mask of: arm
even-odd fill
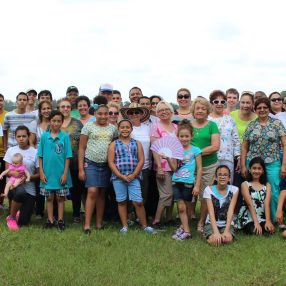
[[[79,147],[78,154],[78,160],[79,178],[81,181],[85,181],[86,177],[84,170],[84,160],[86,148],[87,146],[88,136],[86,135],[81,134],[80,137]]]
[[[278,224],[283,224],[283,214],[284,216],[283,208],[286,202],[286,190],[282,190],[280,193],[279,198],[277,209],[276,215],[276,219]]]
[[[36,168],[36,170],[34,174],[30,176],[30,180],[33,181],[35,181],[39,179],[39,168]]]
[[[174,172],[176,171],[178,167],[177,160],[173,158],[165,157],[165,158],[167,161],[172,171]]]
[[[241,155],[240,161],[241,171],[242,176],[246,177],[247,173],[246,164],[246,157],[249,150],[249,141],[247,140],[243,140],[242,144]]]
[[[47,179],[44,173],[43,166],[43,158],[41,157],[39,157],[39,173],[40,179],[43,183],[47,183]]]
[[[266,196],[264,204],[265,210],[266,223],[265,224],[265,230],[270,231],[268,232],[273,233],[275,229],[271,221],[270,201],[271,199],[271,185],[268,183],[267,182],[266,189]]]
[[[196,181],[193,191],[193,195],[196,196],[198,196],[200,191],[201,184],[202,172],[202,157],[200,153],[196,158],[196,175],[197,173]]]
[[[4,134],[3,140],[3,144],[4,152],[8,151],[7,150],[8,144],[8,130],[3,130],[3,136]]]
[[[281,169],[281,178],[285,178],[286,176],[286,136],[282,136],[281,139],[283,150],[283,159]]]
[[[26,169],[25,172],[24,171],[26,178],[26,180],[27,182],[31,180],[31,178],[30,174]]]
[[[4,179],[2,178],[9,173],[9,169],[7,169],[0,174],[0,179]]]
[[[36,134],[34,133],[30,133],[29,138],[29,142],[30,146],[35,147],[36,138]]]
[[[117,168],[114,162],[115,156],[115,142],[113,142],[109,145],[108,152],[108,163],[109,167],[114,174],[119,178],[124,181],[127,181],[127,176],[122,175]]]
[[[70,163],[70,158],[66,158],[65,163],[64,171],[62,176],[61,177],[60,181],[61,185],[65,185],[67,181],[68,174]]]
[[[202,150],[202,156],[210,155],[218,151],[219,151],[220,147],[220,135],[218,134],[212,134],[211,137],[211,145],[206,147],[203,149]]]

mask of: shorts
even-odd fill
[[[193,197],[192,193],[194,186],[193,184],[188,184],[180,182],[175,182],[173,185],[173,198],[175,202],[182,200],[184,201],[191,202]]]
[[[213,234],[213,230],[211,224],[206,224],[204,227],[204,236],[207,238],[211,235]],[[231,224],[230,228],[230,232],[233,237],[235,237],[235,231],[233,226]],[[218,227],[219,232],[222,233],[224,232],[225,228],[226,227]]]
[[[40,190],[40,194],[46,197],[53,195],[56,195],[60,197],[64,197],[69,195],[70,193],[69,194],[69,189],[67,188],[53,190],[49,190],[42,188]]]
[[[85,158],[85,163],[84,165],[86,177],[85,186],[87,188],[92,187],[103,188],[107,188],[110,184],[111,171],[110,170],[107,163],[97,163],[89,160]]]
[[[118,202],[122,202],[127,200],[127,194],[129,199],[129,200],[135,202],[143,202],[143,200],[141,190],[140,180],[136,178],[135,179],[128,183],[123,181],[119,179],[115,179],[112,181],[114,189],[116,196],[116,201]]]
[[[200,200],[203,201],[203,197],[204,189],[208,186],[212,186],[214,182],[215,177],[215,173],[217,166],[218,168],[218,163],[215,163],[213,164],[202,168],[202,174],[200,192]]]

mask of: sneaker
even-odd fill
[[[128,227],[125,226],[123,227],[122,228],[120,231],[121,234],[127,234],[128,232]]]
[[[89,229],[84,229],[83,232],[84,230],[84,234],[89,235],[91,235],[91,229],[87,228]]]
[[[38,215],[35,216],[35,219],[38,220],[42,220],[43,218],[43,216],[38,214]]]
[[[149,226],[148,226],[144,228],[144,231],[149,234],[156,234],[156,231],[154,230],[155,229]]]
[[[133,226],[135,223],[133,220],[129,219],[128,219],[127,223],[129,227]]]
[[[49,220],[47,220],[47,221],[44,225],[43,227],[46,229],[50,229],[54,227],[56,225],[54,223]]]
[[[183,232],[183,233],[177,236],[176,240],[183,241],[183,240],[192,239],[192,237],[191,233]]]
[[[152,228],[153,228],[158,231],[165,231],[166,230],[164,226],[160,223],[154,223],[156,224],[152,224]]]
[[[58,228],[60,231],[64,231],[65,229],[65,222],[63,220],[59,220],[58,223]]]
[[[79,217],[73,217],[73,224],[79,224],[81,222],[81,218]]]
[[[177,240],[178,237],[183,233],[184,233],[184,231],[181,227],[179,228],[178,228],[172,236],[173,239]]]
[[[18,231],[19,229],[19,227],[17,223],[16,219],[10,216],[9,215],[6,219],[7,226],[9,230],[14,231]]]

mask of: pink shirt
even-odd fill
[[[25,165],[14,166],[13,164],[9,164],[9,171],[15,171],[23,173],[27,170]]]

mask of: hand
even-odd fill
[[[135,177],[133,173],[128,175],[127,174],[127,178],[128,182],[132,182],[130,181],[134,180]]]
[[[126,175],[122,175],[121,174],[120,179],[125,182],[129,182],[128,176]]]
[[[278,224],[283,224],[283,219],[284,215],[283,210],[278,210],[277,208],[276,216],[276,220]]]
[[[67,181],[67,175],[65,174],[64,173],[61,177],[60,181],[61,185],[65,185]]]
[[[262,235],[263,230],[262,229],[261,225],[259,223],[255,223],[254,226],[254,233],[258,235]]]
[[[247,174],[247,170],[246,166],[241,166],[241,173],[242,177],[246,178]]]
[[[280,176],[281,178],[285,178],[286,176],[286,166],[282,164],[281,169]]]
[[[4,179],[3,178],[3,176],[0,176],[0,180]]]
[[[266,222],[264,227],[266,231],[267,231],[272,234],[275,232],[275,228],[273,224],[270,222]]]
[[[215,240],[215,245],[218,246],[222,243],[222,235],[219,233],[214,233],[213,236],[214,242]]]
[[[156,177],[157,175],[158,179],[164,180],[165,178],[165,171],[164,173],[163,169],[158,169],[157,172]]]
[[[159,156],[163,159],[167,159],[167,156],[163,153],[159,153]]]
[[[7,196],[7,194],[3,193],[2,194],[1,192],[0,197],[6,198]]]
[[[237,163],[237,165],[235,171],[238,173],[242,172],[241,171],[241,167],[240,158],[239,156]]]
[[[86,175],[84,171],[85,170],[80,170],[78,174],[78,176],[79,180],[84,181],[86,180]]]
[[[224,231],[222,235],[222,240],[224,243],[228,243],[231,242],[233,238],[231,233],[228,231]]]
[[[198,196],[200,192],[199,188],[195,186],[196,187],[194,187],[192,192],[193,196],[197,197]]]
[[[40,172],[40,179],[43,183],[47,183],[47,179],[44,173],[42,172]]]
[[[17,178],[18,177],[22,176],[24,174],[22,172],[14,171],[9,171],[8,174],[8,176],[12,176]]]
[[[28,182],[30,181],[30,178],[27,177],[25,181]]]

